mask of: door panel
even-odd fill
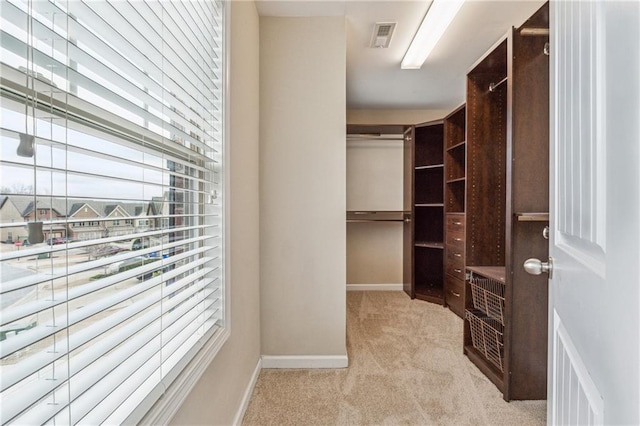
[[[640,259],[640,129],[638,116],[640,109],[640,31],[637,24],[640,17],[640,3],[608,1],[553,1],[550,8],[551,24],[551,178],[550,182],[551,218],[550,254],[553,259],[553,272],[549,292],[549,341],[548,420],[550,424],[640,424],[640,389],[639,324],[640,288],[637,269]]]

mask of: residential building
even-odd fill
[[[98,211],[87,202],[72,203],[69,213],[69,237],[73,240],[89,240],[99,238],[103,236],[105,232],[105,227],[103,222],[101,221],[102,217]]]
[[[0,199],[0,222],[5,223],[20,223],[24,222],[22,211],[18,209],[14,203],[12,197],[6,196],[2,196]],[[0,241],[11,243],[17,241],[21,241],[27,238],[27,231],[25,226],[20,225],[13,227],[4,227],[0,228]]]

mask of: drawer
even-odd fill
[[[464,232],[448,232],[446,236],[446,242],[447,246],[454,250],[456,250],[461,253],[464,249]]]
[[[446,214],[446,229],[447,233],[455,233],[459,232],[464,234],[465,224],[465,216],[457,214]]]
[[[445,268],[446,273],[463,280],[465,279],[465,268],[464,251],[461,249],[447,245],[446,249]]]
[[[464,281],[460,280],[446,274],[445,281],[445,303],[449,306],[450,310],[457,314],[458,316],[463,317],[464,311]]]

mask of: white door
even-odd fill
[[[550,424],[640,424],[640,325],[639,321],[640,293],[639,267],[640,262],[640,5],[638,1],[559,1],[551,1],[551,180],[551,227],[550,250],[553,266],[550,288],[548,420]]]

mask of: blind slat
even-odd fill
[[[65,298],[50,300],[36,300],[20,305],[16,307],[3,310],[0,326],[4,326],[23,319],[34,314],[50,309],[76,299],[99,291],[121,283],[129,279],[146,275],[153,271],[166,268],[190,257],[197,256],[205,252],[211,252],[211,247],[202,247],[173,256],[172,255],[171,263],[162,261],[150,262],[139,267],[127,270],[108,277],[99,279],[88,283],[75,286],[68,291]],[[192,264],[200,266],[202,258]]]
[[[98,395],[108,394],[117,387],[117,381],[104,380],[108,374],[126,377],[137,367],[144,364],[156,351],[142,350],[155,346],[162,347],[161,342],[162,324],[158,316],[172,324],[177,322],[182,314],[193,307],[193,303],[181,306],[174,302],[177,307],[165,316],[161,316],[159,311],[150,319],[154,321],[141,327],[133,323],[132,328],[140,328],[136,333],[131,330],[129,334],[133,336],[124,343],[117,345],[117,349],[109,354],[107,359],[102,359],[98,363],[92,362],[101,358],[94,358],[92,355],[98,355],[102,352],[99,348],[86,360],[80,361],[70,378],[68,370],[61,371],[55,380],[40,380],[35,384],[30,384],[28,391],[31,397],[40,399],[57,388],[71,385],[68,392],[59,392],[64,401],[54,405],[49,404],[50,410],[39,413],[37,418],[28,417],[19,419],[27,424],[42,424],[57,414],[61,407],[71,402],[86,392],[92,386],[101,383],[110,388],[108,392],[98,390]],[[25,401],[15,398],[9,401],[3,401],[3,415],[6,414],[9,419],[24,411],[28,406]],[[134,353],[146,359],[141,363],[131,357]],[[87,403],[86,399],[72,411],[80,411],[82,406]],[[90,365],[94,370],[82,371]],[[105,342],[105,346],[110,346],[109,342]],[[123,370],[128,371],[123,375]],[[144,320],[140,321],[144,324]]]
[[[214,228],[217,226],[205,225],[195,225],[170,228],[163,228],[117,236],[94,239],[68,243],[64,245],[57,245],[34,249],[26,249],[22,251],[7,252],[0,254],[0,261],[5,261],[10,260],[47,253],[64,252],[73,249],[77,249],[89,247],[95,245],[99,245],[137,239],[155,237],[160,239],[177,233],[201,230]],[[143,248],[127,255],[120,255],[109,257],[115,261],[125,260],[129,257],[139,256],[152,253],[169,248],[176,247],[168,244],[160,244],[147,248]],[[5,283],[0,283],[0,294],[20,288],[9,286],[5,287]],[[93,218],[88,218],[87,222],[91,221],[95,222],[100,220]],[[181,243],[192,242],[184,239]],[[129,218],[124,217],[119,220],[124,220]],[[103,266],[106,264],[100,264],[96,266]],[[113,222],[113,218],[108,220]]]
[[[164,3],[160,0],[133,1],[5,0],[0,16],[1,167],[4,171],[0,207],[0,233],[8,241],[23,241],[38,222],[48,244],[5,246],[0,252],[0,354],[2,369],[0,388],[1,422],[21,424],[63,423],[67,424],[136,423],[210,339],[225,338],[225,215],[224,86],[223,1]],[[63,244],[55,245],[56,237],[66,237]]]

